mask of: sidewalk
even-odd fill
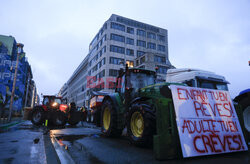
[[[10,127],[20,123],[23,122],[22,117],[15,117],[13,118],[12,118],[11,122],[7,122],[5,119],[4,121],[1,117],[0,124],[0,132],[1,132],[8,129]]]

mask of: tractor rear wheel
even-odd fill
[[[243,114],[244,125],[250,135],[250,106],[249,106],[245,108],[244,107]]]
[[[128,130],[128,134],[130,141],[134,144],[138,146],[151,146],[153,142],[153,135],[156,134],[156,126],[155,113],[154,113],[149,105],[141,103],[135,103],[137,104],[133,104],[130,111],[129,112],[128,119],[128,124],[127,128]]]
[[[44,121],[45,117],[45,115],[44,110],[40,107],[36,107],[32,110],[31,117],[31,122],[35,125],[42,125]]]
[[[54,120],[52,120],[54,125],[57,126],[64,126],[66,124],[67,120],[66,114],[60,111],[56,111],[58,112],[55,112],[52,119]]]
[[[111,100],[106,100],[103,104],[101,115],[101,126],[102,132],[103,132],[105,136],[115,137],[119,137],[121,135],[122,131],[122,129],[118,129],[117,126],[117,114],[114,106]]]
[[[78,112],[71,112],[69,115],[68,123],[73,126],[78,124],[81,120],[82,113]]]

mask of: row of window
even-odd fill
[[[166,63],[166,58],[164,57],[159,56],[155,55],[154,58],[154,62],[162,63]]]
[[[155,33],[151,32],[146,32],[146,31],[141,29],[137,29],[136,34],[139,36],[147,37],[148,38],[157,40],[165,42],[166,41],[165,36],[157,34],[157,36]],[[125,32],[125,28],[126,29],[126,32],[130,34],[134,34],[134,28],[128,27],[127,26],[127,30],[125,27],[126,26],[118,23],[112,22],[111,23],[111,28],[114,29],[119,30]]]
[[[112,45],[110,45],[110,52],[114,52],[118,53],[125,54],[125,48],[123,47]],[[133,56],[134,56],[134,50],[132,49],[126,49],[126,55]]]
[[[156,50],[156,44],[155,43],[147,42],[147,48],[146,45],[146,41],[138,40],[137,41],[137,46],[144,47],[145,48],[152,49]],[[157,45],[157,50],[160,51],[165,52],[165,48],[166,49],[164,45]]]
[[[99,46],[100,48],[104,42],[105,40],[106,42],[106,33],[101,40],[100,40],[96,46],[96,50],[98,50]]]
[[[112,40],[113,40],[125,43],[125,37],[123,36],[111,33],[110,38]],[[134,45],[134,39],[130,38],[127,37],[126,39],[126,43],[132,45]]]
[[[105,56],[101,61],[96,64],[91,70],[92,73],[98,70],[104,65],[105,65],[106,59],[105,61]]]
[[[100,79],[99,80],[104,77],[105,77],[105,69],[96,75],[96,79]]]
[[[112,40],[113,40],[125,43],[125,37],[123,36],[111,33],[110,38]],[[137,46],[143,47],[146,48],[146,41],[141,40],[137,40]],[[149,49],[153,49],[156,50],[156,45],[155,43],[148,42],[147,44],[147,48]],[[132,45],[134,45],[134,39],[130,38],[126,38],[126,43]],[[157,49],[159,51],[165,52],[165,46],[163,45],[157,45],[158,46]]]
[[[98,55],[94,55],[96,56],[91,60],[90,59],[89,66],[90,68],[93,62],[94,64],[102,55],[103,54],[106,52],[106,46],[105,46],[96,54]]]
[[[97,33],[97,34],[93,40],[91,41],[90,46],[94,45],[102,35],[105,29],[106,31],[107,27],[107,23],[105,23],[101,29],[99,33]]]
[[[142,28],[143,29],[152,31],[157,33],[159,32],[159,28],[157,28],[153,26],[149,25],[136,21],[122,17],[116,17],[116,21],[117,21],[124,24],[138,28]]]
[[[122,62],[124,65],[124,59],[114,57],[110,57],[110,59],[109,63],[112,64],[120,65]]]

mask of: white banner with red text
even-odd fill
[[[246,151],[248,150],[234,106],[231,99],[228,91],[190,87],[174,85],[170,85],[171,90],[175,109],[177,126],[182,150],[183,157],[189,157],[233,152],[242,151]]]

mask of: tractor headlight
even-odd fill
[[[58,106],[58,103],[57,102],[53,102],[52,105],[54,107]]]

